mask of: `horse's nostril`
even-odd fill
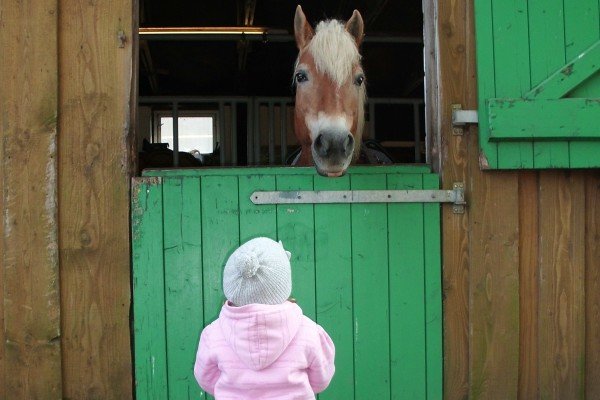
[[[319,134],[316,139],[314,144],[315,148],[315,149],[320,156],[326,156],[328,153],[328,149],[329,147],[327,141],[323,139],[323,135]]]
[[[354,144],[354,140],[352,135],[349,134],[346,139],[345,146],[346,148],[350,147]]]
[[[348,135],[344,141],[344,151],[346,155],[347,155],[353,151],[354,141],[353,137],[352,135]]]

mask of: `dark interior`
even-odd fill
[[[236,39],[219,41],[202,39],[186,40],[147,40],[140,36],[139,96],[292,96],[291,77],[297,51],[293,37],[293,18],[297,3],[278,0],[165,1],[161,0],[140,0],[140,27],[206,27],[251,25],[268,28],[270,32],[277,32],[278,41],[266,34],[259,40],[249,41]],[[423,99],[424,88],[423,57],[423,20],[421,0],[392,1],[388,0],[357,1],[337,0],[305,0],[300,3],[311,24],[327,18],[348,19],[354,9],[359,9],[365,22],[365,40],[361,48],[369,98],[402,98]],[[378,104],[375,131],[379,142],[414,141],[414,118],[412,106]],[[416,158],[414,147],[396,145],[387,148],[395,162],[408,162],[423,161],[425,156]],[[421,106],[419,130],[424,141],[423,105]],[[402,125],[401,133],[397,128]]]

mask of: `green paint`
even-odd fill
[[[576,56],[577,57],[566,65],[561,67],[543,82],[524,95],[524,98],[531,99],[542,98],[546,99],[561,98],[565,96],[576,87],[592,76],[593,74],[597,72],[600,65],[600,41],[596,41],[592,46]],[[549,52],[548,55],[556,54],[561,55],[563,53],[555,52]],[[533,60],[539,60],[542,56],[537,57]],[[552,43],[552,41],[545,40],[546,43]],[[555,33],[559,30],[553,30]]]
[[[223,302],[221,282],[223,263],[240,242],[260,234],[281,239],[293,255],[293,294],[306,313],[329,332],[336,346],[336,374],[330,386],[318,399],[390,399],[441,398],[442,376],[439,206],[434,204],[383,204],[253,205],[249,194],[256,190],[295,190],[400,189],[438,188],[438,177],[415,167],[417,172],[394,166],[382,173],[380,169],[360,169],[338,179],[325,178],[305,172],[296,175],[287,173],[298,169],[236,169],[237,174],[225,169],[199,170],[179,176],[170,171],[159,177],[135,179],[132,200],[136,395],[138,399],[184,399],[211,398],[197,387],[192,370],[200,330],[216,318]]]
[[[442,272],[440,267],[441,263],[441,244],[439,240],[441,236],[440,211],[439,204],[424,204],[424,237],[423,241],[425,246],[425,290],[426,324],[427,380],[427,399],[442,399],[443,387],[443,371],[442,302]],[[437,189],[439,185],[439,177],[433,174],[423,175],[423,189]]]
[[[316,287],[317,321],[330,335],[336,346],[336,372],[328,390],[318,397],[323,400],[354,399],[354,355],[352,278],[351,237],[351,213],[349,204],[320,204],[314,206],[315,220],[315,273]],[[314,182],[314,190],[350,190],[350,184],[349,175],[338,179],[315,177]]]
[[[158,400],[168,398],[167,375],[167,360],[165,330],[164,267],[163,263],[162,196],[163,187],[158,179],[143,178],[135,181],[133,188],[132,222],[133,238],[132,258],[133,264],[133,283],[135,299],[133,306],[134,320],[134,342],[136,359],[135,366],[135,387],[137,398]]]
[[[143,176],[159,176],[163,177],[172,176],[189,176],[193,177],[208,176],[229,176],[252,175],[307,175],[318,176],[314,167],[237,167],[235,168],[227,167],[221,168],[193,168],[171,169],[149,169],[143,171]],[[376,174],[399,173],[415,173],[419,174],[431,172],[431,168],[426,165],[401,165],[387,166],[383,165],[381,166],[353,166],[348,169],[348,174]]]
[[[190,371],[194,368],[195,354],[188,351],[198,344],[200,330],[204,325],[202,302],[203,295],[202,288],[201,219],[200,208],[200,183],[199,179],[183,178],[169,178],[164,180],[163,202],[164,259],[167,351],[168,357],[169,399],[199,399],[202,393]]]
[[[587,99],[576,99],[540,100],[510,99],[490,99],[488,106],[488,111],[490,122],[490,140],[503,141],[519,140],[523,141],[532,140],[575,140],[600,139],[600,99],[594,101]]]
[[[565,0],[565,34],[566,40],[569,45],[567,53],[567,58],[572,58],[576,56],[578,51],[587,47],[596,41],[600,38],[600,3],[596,0]],[[570,142],[571,168],[588,168],[599,163],[598,159],[600,152],[600,141],[589,141],[585,142]],[[574,98],[600,98],[600,66],[597,65],[595,74],[574,89],[568,96]]]
[[[351,204],[352,240],[352,257],[354,316],[355,396],[358,399],[390,399],[390,383],[389,290],[388,245],[387,240],[388,220],[386,204]],[[351,175],[351,190],[359,190],[386,189],[386,175]]]
[[[426,399],[426,394],[425,295],[424,247],[423,234],[423,204],[416,203],[388,204],[389,289],[390,325],[390,359],[392,399]],[[422,176],[412,175],[389,174],[387,178],[387,190],[409,190],[422,189]],[[412,359],[411,363],[405,362]]]
[[[283,242],[285,248],[292,253],[292,275],[293,283],[292,297],[296,298],[298,303],[302,308],[305,314],[314,320],[316,315],[315,294],[315,272],[314,249],[314,220],[313,205],[307,204],[294,205],[290,204],[277,205],[277,238]],[[313,177],[309,175],[304,176],[282,175],[277,177],[277,190],[313,190]]]
[[[569,97],[586,101],[600,98],[600,63],[599,4],[597,0],[558,0],[538,1],[516,0],[475,0],[475,7],[479,111],[479,141],[483,155],[492,169],[548,168],[589,168],[599,166],[600,139],[591,126],[593,120],[598,120],[598,112],[594,107],[574,116],[568,103],[558,103],[557,107],[546,107],[528,115],[529,105],[517,105],[518,110],[513,107],[494,107],[494,102],[524,99],[557,100]],[[489,103],[495,114],[490,116]]]
[[[536,88],[544,87],[544,80],[554,72],[565,64],[564,19],[562,4],[563,0],[548,0],[546,1],[535,1],[529,3],[529,25],[530,49],[531,55],[530,60],[532,85],[537,85]],[[534,153],[534,167],[569,167],[569,147],[567,142],[561,142],[534,141],[533,145]],[[538,98],[547,98],[552,91],[547,88],[543,92],[535,93]]]
[[[494,37],[496,97],[503,98],[521,97],[522,89],[530,87],[529,44],[529,39],[527,34],[528,26],[528,13],[527,0],[505,0],[492,2],[493,15]],[[529,142],[512,142],[510,143],[498,143],[498,159],[500,168],[533,168],[533,144]]]
[[[487,108],[485,102],[487,98],[496,97],[494,62],[494,48],[493,41],[494,37],[493,26],[492,0],[475,0],[474,7],[475,11],[476,51],[478,85],[479,97],[478,95],[479,131],[479,141],[482,153],[487,161],[487,168],[495,169],[498,168],[498,147],[496,143],[489,142],[488,138],[489,134]]]

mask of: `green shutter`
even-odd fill
[[[498,169],[543,168],[600,168],[600,13],[598,0],[475,0],[478,87],[479,135],[482,154],[482,168]]]
[[[240,243],[258,235],[280,239],[292,253],[293,295],[306,313],[328,331],[336,346],[336,373],[330,386],[318,399],[442,399],[442,318],[439,204],[311,204],[253,205],[249,195],[256,190],[343,190],[388,189],[392,190],[437,189],[439,178],[423,166],[394,166],[389,167],[354,167],[343,177],[335,179],[317,176],[313,168],[246,168],[152,171],[134,181],[132,201],[133,257],[133,290],[136,391],[137,399],[211,399],[197,385],[193,375],[195,355],[201,329],[217,318],[223,299],[221,278],[224,261]]]

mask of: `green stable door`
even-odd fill
[[[488,169],[600,168],[600,2],[596,0],[474,0],[475,10],[479,111],[479,134],[481,168]]]
[[[240,243],[257,236],[267,236],[281,241],[292,252],[293,294],[306,315],[325,327],[336,345],[336,373],[329,387],[319,398],[337,400],[442,399],[442,325],[440,235],[440,205],[435,203],[303,204],[254,205],[249,198],[254,191],[393,190],[438,189],[438,176],[421,166],[395,166],[391,167],[357,167],[341,178],[322,178],[311,168],[248,168],[152,171],[134,181],[132,201],[135,374],[137,399],[199,399],[212,398],[197,387],[193,374],[196,349],[202,328],[216,319],[224,300],[221,283],[223,266],[228,256]]]

